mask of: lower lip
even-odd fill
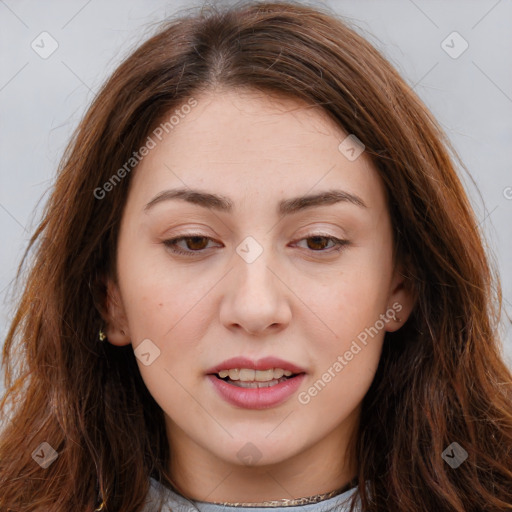
[[[231,404],[242,408],[251,409],[263,409],[275,406],[283,402],[295,393],[305,378],[305,374],[303,373],[271,387],[261,388],[244,388],[233,385],[213,375],[206,375],[222,398]]]

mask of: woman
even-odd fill
[[[4,346],[4,360],[8,389],[1,406],[7,414],[0,442],[1,510],[116,511],[276,509],[390,511],[500,511],[512,509],[512,377],[501,357],[497,331],[501,301],[499,283],[489,268],[476,220],[449,156],[450,144],[431,114],[385,59],[370,44],[330,13],[291,3],[245,3],[229,9],[213,9],[171,21],[120,65],[95,99],[70,143],[42,221],[30,242],[37,252]],[[13,368],[22,353],[19,375]]]

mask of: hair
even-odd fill
[[[112,180],[140,148],[158,122],[197,95],[233,90],[256,90],[270,96],[278,94],[321,107],[341,128],[360,139],[386,187],[397,260],[403,263],[403,277],[417,299],[410,318],[400,330],[385,335],[380,362],[373,383],[363,399],[360,424],[353,447],[357,460],[357,484],[363,511],[512,511],[512,375],[502,359],[499,333],[502,295],[497,273],[486,254],[478,223],[456,171],[452,155],[460,159],[431,113],[381,53],[339,17],[327,9],[289,2],[242,2],[230,7],[208,6],[164,22],[156,33],[123,61],[97,94],[65,151],[51,194],[18,268],[17,284],[32,249],[33,254],[2,350],[6,392],[0,404],[5,419],[0,440],[0,510],[91,511],[102,502],[104,511],[140,512],[149,489],[149,477],[174,486],[168,471],[170,458],[163,413],[143,383],[131,345],[119,347],[97,341],[105,316],[106,278],[116,281],[116,241],[133,171]],[[442,459],[443,451],[456,441],[469,455],[456,470]],[[59,453],[57,459],[44,470],[31,455],[45,441]],[[100,189],[109,191],[106,199],[98,199]]]

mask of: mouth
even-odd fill
[[[205,373],[213,388],[222,399],[233,406],[240,408],[256,410],[279,406],[288,400],[300,388],[306,377],[306,369],[278,357],[270,356],[255,360],[242,356],[238,356],[224,361],[208,369]]]
[[[233,386],[244,388],[266,388],[275,386],[279,384],[293,379],[306,372],[299,372],[295,373],[291,371],[280,368],[271,368],[264,370],[257,370],[245,368],[234,368],[227,370],[227,369],[211,374],[217,378]]]

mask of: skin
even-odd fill
[[[108,281],[107,338],[114,345],[132,344],[134,349],[147,338],[160,350],[160,354],[148,367],[136,359],[146,386],[164,412],[172,459],[169,470],[181,492],[196,500],[216,502],[252,502],[309,496],[341,488],[356,475],[357,461],[350,457],[350,437],[358,427],[361,402],[376,372],[385,332],[399,329],[408,318],[414,302],[393,259],[393,239],[384,186],[366,153],[350,162],[337,148],[347,134],[317,107],[310,107],[292,98],[272,97],[254,91],[226,90],[197,95],[198,104],[151,150],[134,172],[118,238],[118,282]],[[240,354],[255,360],[272,354],[306,369],[306,378],[298,392],[278,406],[254,411],[234,406],[221,399],[205,375],[207,368]],[[396,301],[401,305],[400,322],[392,320],[307,404],[300,403],[297,395],[311,387],[364,330],[375,323]],[[367,208],[347,202],[319,206],[280,218],[275,209],[280,200],[331,189],[341,189],[360,196]],[[162,201],[145,213],[144,206],[163,190],[183,186],[229,197],[235,206],[232,213],[214,211],[180,200]],[[237,246],[250,234],[261,246],[264,252],[250,265],[236,253]],[[207,239],[181,240],[177,245],[184,250],[200,252],[190,257],[173,254],[162,241],[196,232]],[[253,464],[246,464],[237,454],[249,442],[258,449]],[[338,253],[329,239],[310,239],[318,233],[350,241]]]

